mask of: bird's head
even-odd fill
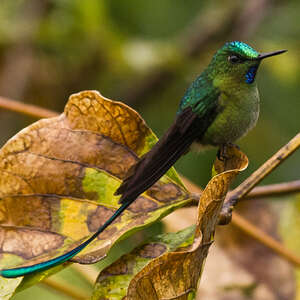
[[[242,42],[236,41],[226,43],[222,48],[221,48],[216,52],[210,64],[210,68],[213,77],[217,82],[221,83],[228,80],[240,83],[252,84],[254,82],[257,70],[262,60],[265,58],[280,54],[285,52],[288,50],[281,50],[273,52],[267,53],[260,53],[258,52],[248,45]]]

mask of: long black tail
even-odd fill
[[[204,117],[200,118],[195,114],[190,107],[179,114],[170,128],[154,146],[130,171],[131,175],[125,179],[115,194],[121,194],[120,203],[125,203],[134,201],[138,196],[150,187],[166,173],[182,155],[187,152],[194,141],[201,138],[211,123],[215,116],[215,109],[211,113],[207,113]]]

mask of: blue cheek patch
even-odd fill
[[[250,84],[254,82],[256,74],[258,67],[259,66],[252,66],[252,68],[251,66],[245,76],[246,78],[246,83]]]

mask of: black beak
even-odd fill
[[[265,58],[281,54],[287,51],[288,50],[278,50],[280,51],[276,51],[267,53],[263,53],[259,54],[258,58],[256,59],[261,60]]]

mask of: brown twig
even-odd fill
[[[87,282],[93,286],[94,285],[99,274],[99,271],[92,265],[82,265],[77,263],[73,263],[71,267],[73,269],[83,277]]]
[[[13,111],[23,114],[31,116],[37,118],[45,118],[54,117],[58,115],[58,113],[50,110],[38,107],[38,106],[27,104],[0,96],[0,108],[2,108]]]
[[[272,197],[286,195],[294,193],[300,192],[300,180],[295,180],[295,181],[273,184],[262,186],[256,187],[250,192],[245,196],[244,195],[243,199],[253,199],[267,197]]]
[[[55,290],[71,298],[78,300],[85,300],[90,299],[90,295],[77,287],[73,285],[71,285],[66,282],[61,280],[58,283],[58,280],[55,280],[51,278],[48,278],[41,282],[44,286],[45,286]]]
[[[233,212],[232,219],[231,223],[235,226],[254,239],[258,241],[289,262],[295,266],[299,268],[300,266],[300,257],[293,253],[282,244],[270,236],[266,234],[261,230],[257,227],[238,214]]]
[[[288,249],[283,245],[270,236],[259,229],[259,228],[252,224],[243,217],[234,211],[232,214],[231,225],[235,226],[245,233],[261,243],[286,260],[296,266],[300,268],[300,258],[294,254]],[[185,178],[184,182],[190,188],[189,191],[195,193],[201,193],[202,189],[193,183],[189,180]]]
[[[298,133],[293,139],[284,146],[257,170],[250,175],[245,181],[232,191],[228,193],[223,206],[220,217],[220,224],[224,225],[229,223],[231,218],[232,211],[240,199],[244,197],[262,180],[277,167],[287,158],[295,151],[300,147],[300,133]]]
[[[278,197],[295,193],[299,193],[300,191],[300,180],[296,180],[294,181],[260,186],[254,188],[246,195],[242,198],[239,200],[246,200],[262,198],[271,197]],[[186,178],[182,175],[180,175],[181,179],[186,187],[189,191],[193,190],[196,185],[192,183]],[[190,207],[196,206],[198,205],[199,197],[199,193],[197,193],[197,197],[193,197],[193,201],[191,201],[186,207],[192,206]]]

